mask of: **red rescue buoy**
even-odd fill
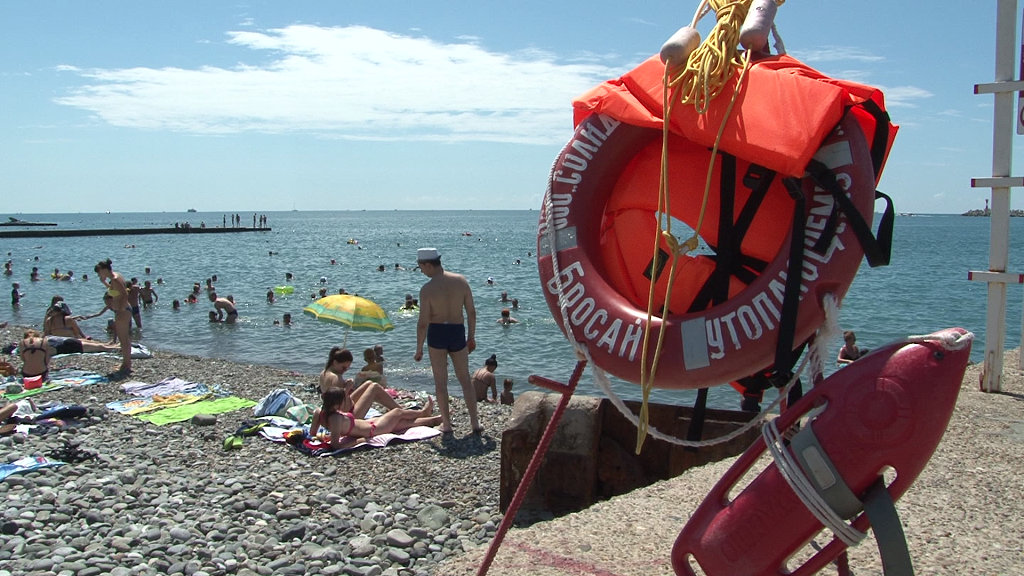
[[[779,433],[796,432],[794,424],[813,411],[812,419],[795,433],[784,449],[797,460],[810,485],[827,502],[844,502],[837,516],[852,520],[852,528],[862,532],[869,527],[867,516],[861,512],[861,500],[888,466],[896,470],[896,478],[887,488],[892,500],[898,499],[920,474],[942,438],[953,410],[970,353],[970,334],[962,329],[949,329],[910,343],[897,343],[878,349],[822,381],[774,422]],[[848,547],[837,537],[797,568],[786,566],[786,562],[823,529],[823,525],[793,489],[774,461],[730,499],[729,495],[764,452],[767,444],[760,440],[752,445],[717,483],[680,532],[671,555],[676,574],[694,575],[694,561],[706,576],[815,574]],[[846,486],[845,501],[833,494]],[[805,441],[812,436],[817,443]]]
[[[668,245],[660,241],[661,258],[654,258],[662,131],[628,124],[597,113],[584,120],[560,154],[553,169],[538,232],[538,265],[547,303],[561,325],[560,303],[568,309],[567,336],[586,345],[595,365],[630,382],[640,381],[643,333],[646,328],[648,288],[652,277],[655,282],[655,314],[660,314],[669,278]],[[722,251],[716,255],[683,255],[676,269],[662,354],[653,386],[664,388],[702,388],[736,380],[773,364],[788,269],[790,239],[795,203],[783,177],[751,160],[723,154],[716,163],[702,237]],[[840,216],[830,243],[819,251],[813,249],[834,211],[834,197],[806,176],[795,183],[805,198],[805,211],[795,216],[804,220],[805,232],[800,301],[793,347],[807,340],[825,319],[821,299],[829,292],[841,302],[865,253],[845,216]],[[829,132],[814,158],[829,167],[859,213],[870,223],[875,197],[875,177],[870,146],[856,118],[851,113]],[[675,133],[669,136],[672,217],[696,227],[711,150]],[[547,222],[549,201],[558,254],[558,264],[563,293],[561,303],[552,261]],[[724,299],[701,301],[701,292],[724,271]],[[728,243],[736,241],[733,267],[719,269]],[[735,221],[724,222],[722,202],[735,203]],[[655,316],[650,326],[656,335],[663,321]],[[753,196],[758,198],[753,209],[744,209]],[[653,354],[657,338],[651,337],[649,353]],[[745,235],[733,233],[743,224]]]

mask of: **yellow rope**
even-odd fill
[[[740,55],[739,44],[739,32],[752,0],[709,0],[709,5],[715,10],[718,21],[708,38],[689,56],[686,67],[676,78],[671,78],[672,62],[666,61],[663,79],[663,107],[664,111],[661,171],[658,208],[658,232],[655,236],[651,270],[657,267],[659,254],[659,240],[664,239],[671,251],[671,262],[662,311],[657,343],[648,375],[647,354],[653,316],[655,281],[657,277],[652,272],[648,298],[648,305],[641,361],[642,404],[639,420],[636,454],[640,453],[649,428],[648,402],[661,354],[665,332],[665,319],[668,314],[678,258],[697,248],[709,197],[715,159],[727,120],[730,116],[749,66],[749,51]],[[668,143],[670,117],[676,101],[672,94],[678,94],[678,102],[685,104],[694,104],[698,113],[703,114],[710,100],[719,94],[738,69],[741,73],[717,134],[709,164],[702,203],[697,222],[692,236],[681,245],[672,233],[668,170]]]
[[[739,46],[740,30],[753,0],[709,0],[708,4],[715,12],[717,21],[707,38],[689,56],[685,66],[668,84],[677,92],[681,103],[694,105],[697,112],[703,114],[711,100],[718,96],[725,85],[743,65],[741,60]]]

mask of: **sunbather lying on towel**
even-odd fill
[[[382,416],[369,420],[357,418],[352,412],[345,412],[343,406],[350,402],[345,389],[333,388],[322,394],[323,406],[314,412],[309,434],[316,438],[321,426],[327,429],[328,433],[324,441],[329,441],[331,449],[339,449],[355,445],[363,439],[371,439],[374,435],[394,432],[416,426],[435,426],[441,423],[441,416],[431,416],[433,409],[433,401],[429,398],[424,408],[420,410],[411,410],[400,408],[392,409]]]
[[[41,376],[44,382],[48,380],[49,362],[54,355],[61,354],[105,352],[118,352],[119,346],[74,338],[53,336],[41,337],[37,331],[29,329],[25,331],[22,342],[19,347],[19,355],[23,361],[22,374],[25,378]]]

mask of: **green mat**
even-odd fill
[[[206,414],[213,415],[255,406],[257,402],[243,398],[230,396],[213,400],[206,400],[186,405],[163,409],[148,413],[139,414],[137,418],[157,425],[161,425],[189,420],[196,414]]]
[[[48,383],[39,388],[24,391],[20,393],[12,394],[0,394],[0,400],[5,401],[15,401],[49,391],[60,389],[65,386],[62,384],[56,384]]]

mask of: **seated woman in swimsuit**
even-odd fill
[[[22,375],[25,379],[40,376],[44,382],[48,380],[49,361],[52,355],[48,345],[36,330],[26,330],[23,335],[23,339],[18,348],[18,352],[23,364],[22,369]]]
[[[403,431],[414,426],[435,426],[441,423],[441,416],[431,416],[433,409],[433,401],[430,397],[422,410],[413,410],[396,408],[377,418],[366,420],[356,417],[352,412],[344,410],[343,406],[352,404],[345,389],[333,388],[323,394],[323,406],[315,411],[310,429],[310,436],[316,437],[321,426],[327,430],[327,434],[321,439],[329,442],[331,448],[338,449],[356,445],[363,439],[370,440],[376,435]]]
[[[42,337],[36,330],[27,330],[19,347],[19,355],[23,361],[22,375],[26,378],[41,376],[45,382],[48,378],[49,362],[52,357],[61,354],[110,352],[118,352],[121,348],[115,344],[104,344],[75,338],[55,336]]]
[[[353,356],[349,350],[334,346],[329,353],[328,361],[320,377],[318,391],[322,396],[331,389],[341,389],[347,392],[349,404],[343,407],[344,411],[351,412],[358,418],[364,418],[374,401],[391,410],[400,408],[399,404],[388,394],[381,384],[375,381],[368,380],[356,385],[353,379],[344,379],[343,375],[346,370],[350,368],[353,361]]]
[[[71,315],[71,309],[60,295],[53,297],[50,308],[47,311],[43,325],[43,334],[47,336],[58,336],[74,338],[85,340],[89,339],[82,331],[77,322]]]

